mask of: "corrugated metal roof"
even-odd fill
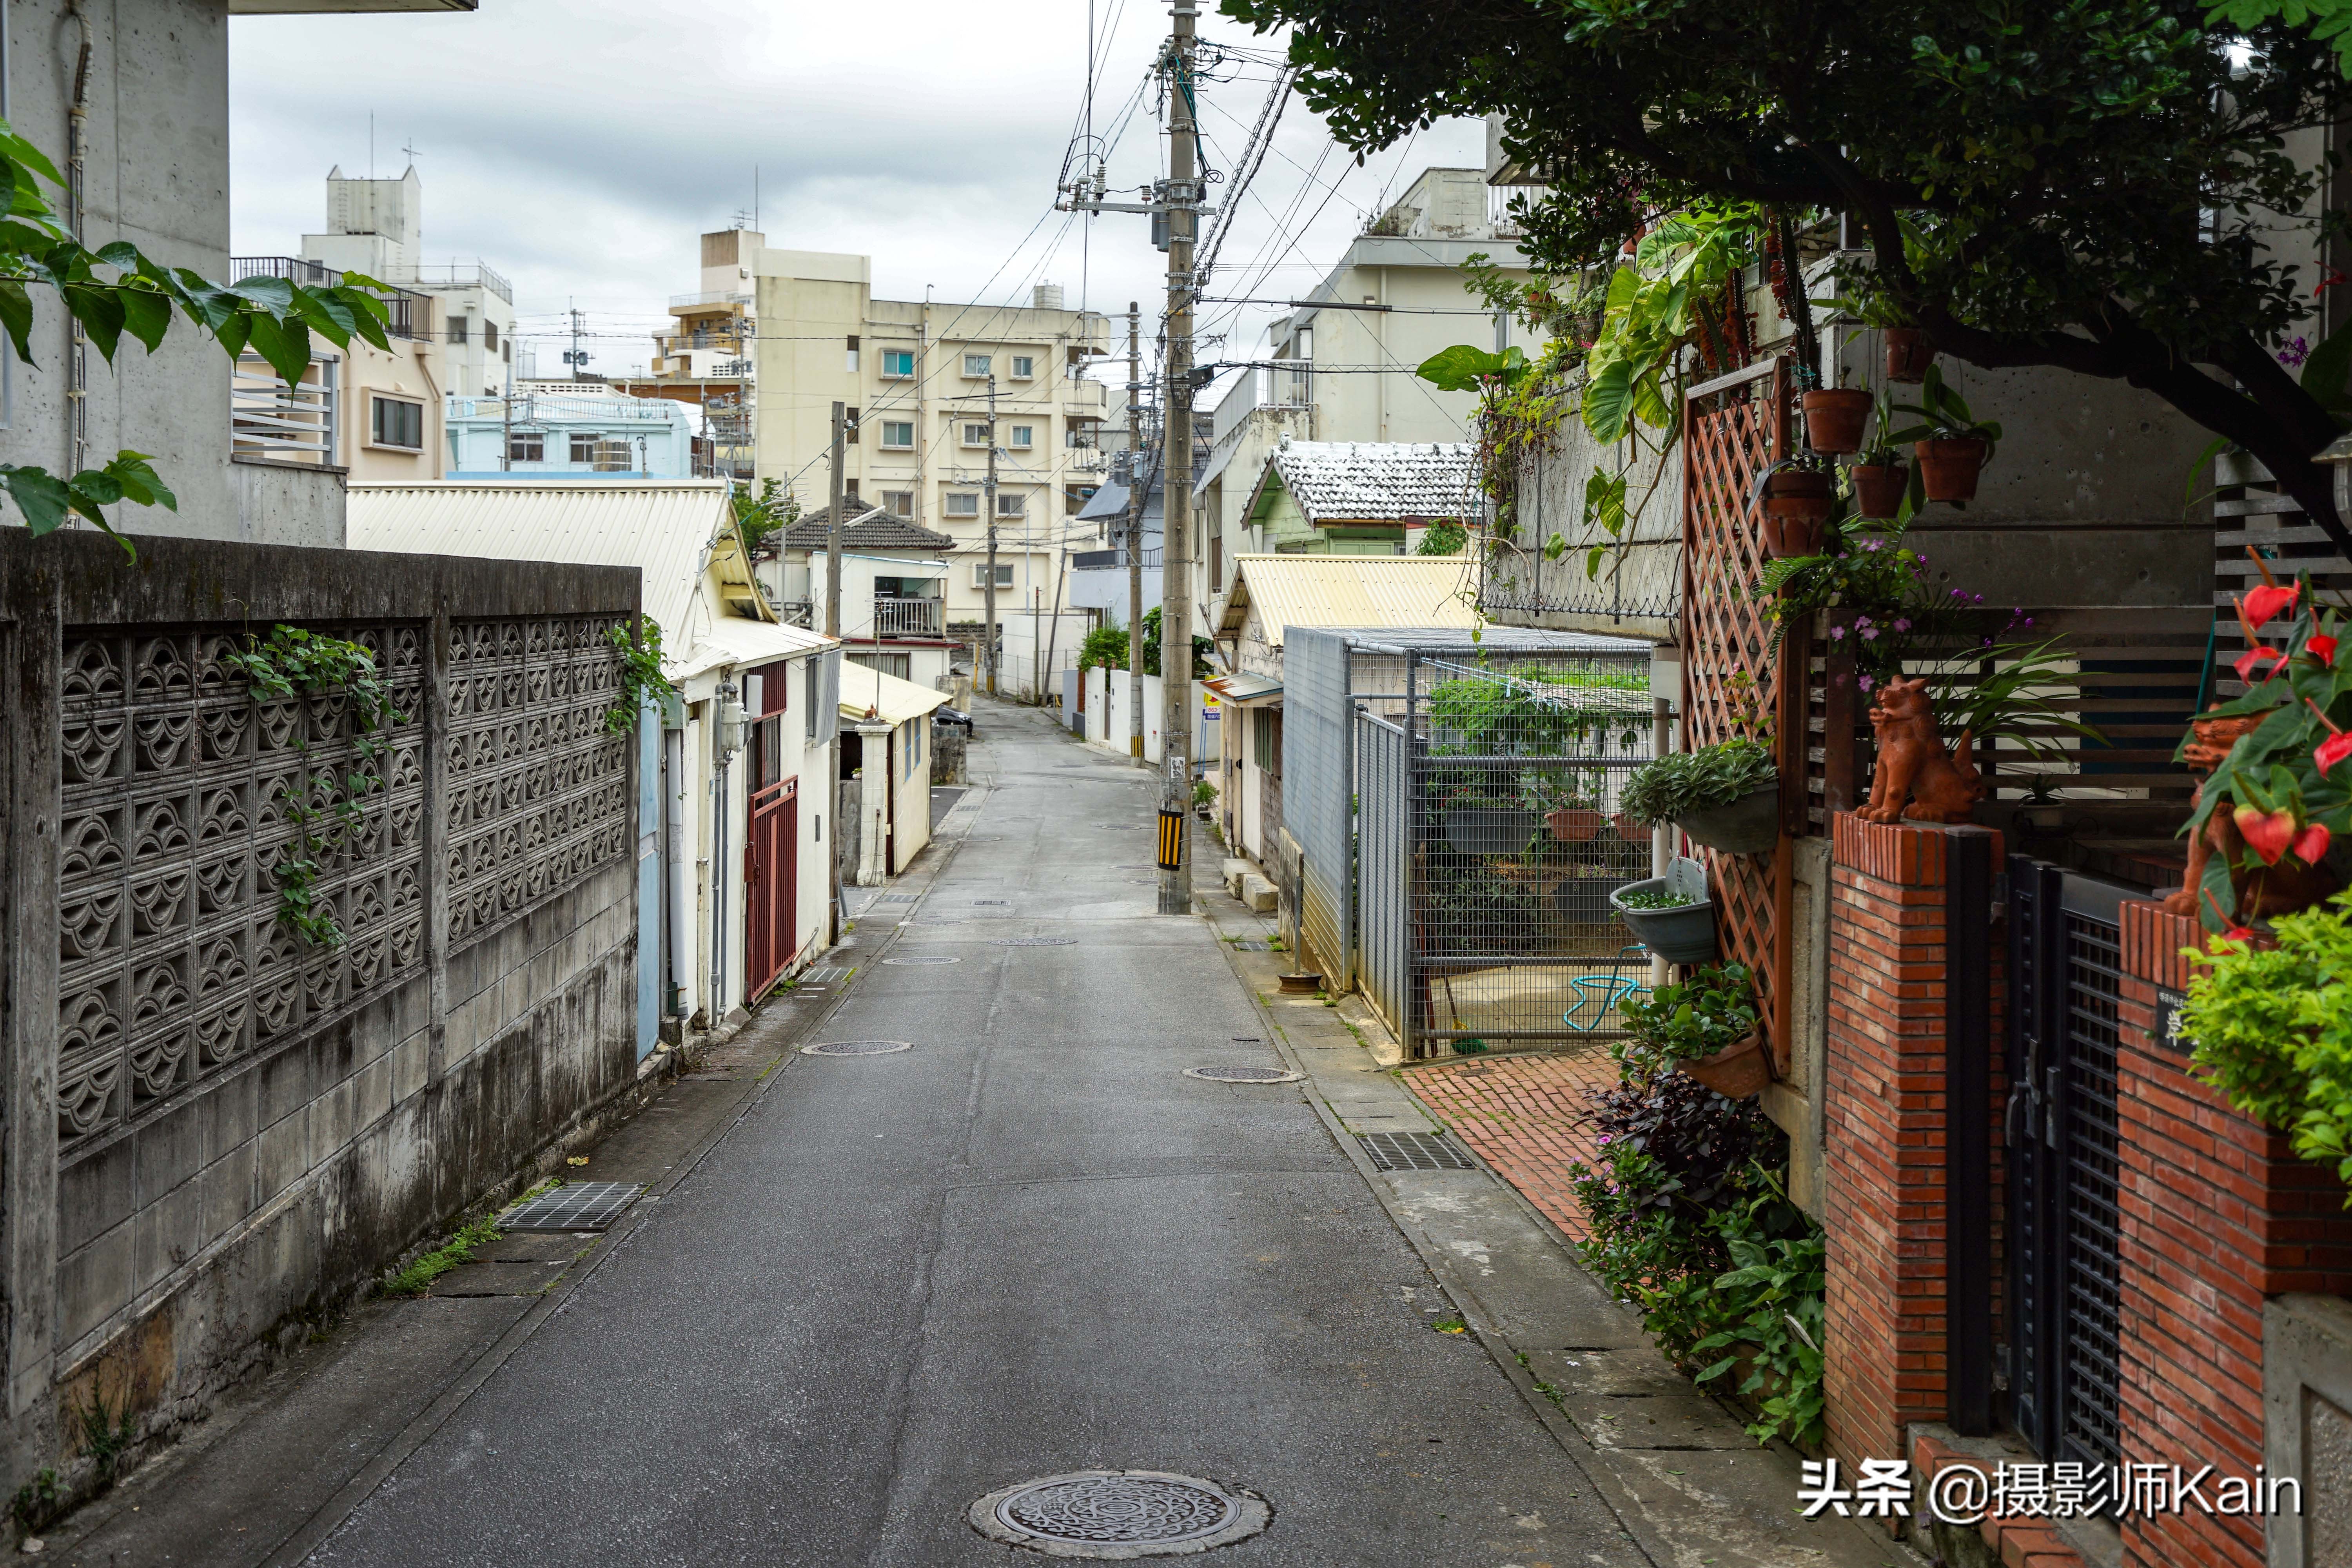
[[[1308,521],[1319,525],[1361,521],[1473,518],[1480,512],[1478,486],[1474,468],[1475,447],[1469,444],[1312,442],[1285,439],[1271,455],[1270,465]]]
[[[1280,647],[1285,627],[1375,629],[1468,630],[1477,623],[1469,600],[1475,594],[1475,569],[1465,557],[1243,554],[1234,557],[1235,578],[1219,626],[1222,635],[1239,633],[1255,605],[1275,647]]]
[[[947,703],[947,696],[865,665],[845,660],[841,671],[840,711],[845,719],[862,719],[871,708],[884,722],[901,724]]]
[[[1250,673],[1244,672],[1211,679],[1203,683],[1208,689],[1234,702],[1245,702],[1280,695],[1284,689],[1282,681]]]
[[[741,608],[757,607],[753,619],[774,618],[745,572],[728,503],[726,480],[554,482],[442,482],[411,485],[352,485],[349,492],[347,542],[353,549],[518,561],[638,567],[643,609],[659,626],[672,658],[683,658],[707,626],[688,624],[705,569],[716,563],[728,585],[744,591],[729,596]]]
[[[832,645],[833,639],[798,626],[730,617],[714,622],[695,643],[673,679],[682,682],[714,668],[759,665],[821,650]]]

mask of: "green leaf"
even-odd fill
[[[24,516],[30,532],[37,537],[47,534],[64,524],[70,507],[71,496],[66,482],[38,468],[0,464],[0,480]]]
[[[64,301],[73,317],[81,322],[89,340],[110,363],[126,318],[117,291],[112,288],[68,283],[59,290]]]
[[[35,315],[28,292],[20,282],[11,279],[0,279],[0,328],[4,330],[19,360],[29,364],[34,363],[29,347],[29,331]]]
[[[282,380],[290,385],[299,383],[311,358],[310,331],[299,320],[284,321],[262,312],[250,312],[242,319],[248,324],[251,346],[266,359]]]
[[[122,310],[124,328],[152,354],[168,332],[172,319],[172,303],[168,296],[156,289],[127,287],[118,289],[116,297]]]
[[[1588,432],[1605,444],[1613,444],[1622,437],[1633,403],[1633,364],[1618,359],[1597,371],[1584,388],[1580,416]]]
[[[2348,322],[2329,334],[2308,353],[2298,376],[2300,385],[2331,413],[2341,415],[2347,408],[2347,382],[2352,382],[2352,322]]]

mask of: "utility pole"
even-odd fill
[[[992,374],[988,378],[987,468],[984,489],[984,505],[987,510],[984,591],[985,616],[985,682],[987,693],[992,698],[998,694],[998,627],[996,595],[997,520],[996,377]]]
[[[827,523],[827,570],[824,627],[826,635],[838,638],[841,634],[842,532],[845,495],[846,405],[835,401],[831,410],[832,427],[831,467]]]
[[[1192,908],[1188,846],[1191,808],[1192,616],[1187,573],[1191,517],[1193,259],[1202,193],[1197,174],[1198,135],[1192,65],[1197,14],[1194,0],[1171,0],[1173,32],[1169,56],[1171,133],[1168,199],[1167,390],[1162,419],[1167,454],[1163,469],[1162,722],[1163,768],[1158,911],[1163,915],[1189,914]]]
[[[1139,769],[1145,766],[1144,732],[1140,684],[1144,661],[1142,583],[1143,522],[1149,481],[1142,447],[1142,410],[1139,350],[1139,310],[1138,302],[1130,301],[1128,324],[1128,390],[1129,493],[1126,534],[1129,598],[1129,645],[1128,667],[1130,679],[1129,731],[1131,765]]]

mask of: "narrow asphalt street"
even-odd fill
[[[1085,1468],[1165,1470],[1247,1488],[1271,1506],[1269,1528],[1215,1554],[1240,1563],[1488,1568],[1643,1562],[1616,1518],[1474,1335],[1432,1331],[1452,1309],[1298,1084],[1234,1087],[1184,1077],[1196,1066],[1284,1064],[1209,922],[1151,913],[1151,790],[1145,774],[1075,745],[1041,713],[989,706],[973,782],[919,902],[872,903],[857,934],[863,969],[814,1040],[907,1041],[911,1049],[840,1058],[795,1053],[768,1077],[744,1117],[310,1560],[321,1565],[867,1563],[887,1568],[1032,1560],[974,1531],[966,1514],[983,1493]]]

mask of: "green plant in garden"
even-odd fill
[[[732,486],[730,497],[732,513],[747,549],[757,552],[764,541],[782,532],[800,518],[802,510],[796,497],[782,489],[780,480],[772,477],[762,479],[756,493],[745,483]]]
[[[2275,948],[2263,949],[2246,940],[2217,937],[2211,956],[2189,951],[2202,971],[2191,980],[2183,1009],[2183,1026],[2194,1040],[2193,1058],[2200,1075],[2242,1110],[2289,1136],[2298,1156],[2332,1168],[2339,1180],[2352,1185],[2352,892],[2336,895],[2328,907],[2274,917]]]
[[[247,637],[246,648],[225,655],[222,662],[244,675],[257,700],[284,700],[341,690],[349,700],[359,727],[353,748],[359,767],[338,781],[331,773],[313,772],[305,716],[297,714],[291,746],[302,762],[293,788],[280,791],[279,803],[297,837],[280,853],[271,871],[279,890],[278,921],[314,945],[341,947],[344,934],[331,912],[320,911],[316,885],[324,864],[366,819],[362,798],[383,787],[379,762],[390,746],[383,732],[408,719],[395,710],[371,650],[354,641],[280,624],[264,642]]]
[[[1760,1444],[1782,1436],[1802,1446],[1817,1446],[1822,1437],[1826,1236],[1790,1205],[1778,1177],[1759,1168],[1755,1196],[1714,1216],[1717,1232],[1735,1268],[1713,1280],[1714,1308],[1726,1325],[1693,1345],[1694,1353],[1730,1351],[1696,1376],[1701,1384],[1724,1377],[1738,1366],[1742,1347],[1752,1347],[1755,1360],[1738,1392],[1759,1397],[1759,1418],[1746,1428]]]
[[[1163,644],[1161,609],[1155,605],[1143,616],[1143,675],[1160,676]],[[1192,679],[1208,679],[1215,672],[1211,658],[1214,648],[1212,639],[1196,634],[1192,637]],[[1123,658],[1118,667],[1126,668]]]
[[[1423,556],[1440,557],[1461,554],[1467,546],[1469,536],[1467,529],[1460,522],[1449,520],[1440,520],[1425,529],[1415,553]]]
[[[1689,906],[1699,901],[1691,895],[1677,891],[1658,889],[1641,892],[1625,892],[1616,895],[1618,902],[1626,908],[1639,910],[1660,910]]]
[[[1729,1047],[1759,1029],[1752,971],[1740,963],[1697,967],[1685,981],[1655,988],[1646,1001],[1630,997],[1620,1002],[1620,1010],[1643,1047],[1669,1062],[1706,1057]]]
[[[646,699],[667,700],[681,696],[679,689],[663,672],[662,633],[657,624],[642,616],[636,617],[636,636],[633,637],[628,627],[615,625],[608,634],[609,640],[622,657],[621,694],[604,717],[604,725],[608,733],[625,733],[637,726]]]
[[[2341,428],[2324,389],[2299,384],[2273,352],[2315,314],[2314,276],[2295,259],[2345,224],[2341,207],[2319,198],[2333,164],[2302,150],[2347,112],[2342,0],[2053,0],[2040,5],[1956,5],[1948,0],[1758,0],[1730,7],[1655,0],[1566,0],[1470,7],[1401,0],[1225,0],[1224,13],[1265,31],[1286,26],[1302,95],[1343,146],[1363,153],[1395,143],[1443,115],[1494,116],[1499,153],[1545,179],[1545,195],[1522,209],[1523,251],[1556,277],[1604,266],[1668,214],[1761,203],[1790,217],[1841,213],[1874,257],[1840,287],[1886,319],[1922,326],[1945,356],[1988,367],[2048,366],[2141,387],[2260,458],[2340,550],[2352,550],[2326,467],[2311,459]]]
[[[1124,669],[1127,666],[1129,649],[1129,635],[1125,627],[1108,623],[1089,630],[1082,642],[1079,652],[1079,667],[1082,670],[1096,668]]]
[[[35,363],[29,338],[35,319],[34,288],[49,290],[110,365],[126,333],[152,353],[170,332],[175,310],[214,339],[233,360],[249,346],[289,384],[299,382],[310,363],[312,333],[343,347],[354,337],[387,349],[383,303],[369,291],[387,287],[359,273],[345,273],[340,285],[318,289],[263,276],[223,287],[189,269],[167,267],[120,239],[91,251],[74,237],[41,193],[42,184],[62,190],[66,184],[47,157],[0,121],[0,200],[7,208],[0,226],[0,326],[20,363]],[[121,501],[176,510],[177,500],[145,455],[124,448],[100,467],[60,477],[37,466],[0,463],[0,481],[36,537],[52,532],[78,515],[131,549],[105,511]]]
[[[1779,767],[1771,747],[1757,740],[1736,738],[1690,751],[1668,753],[1635,769],[1627,779],[1621,798],[1622,809],[1644,824],[1675,820],[1695,810],[1727,805],[1748,795],[1774,784]]]

